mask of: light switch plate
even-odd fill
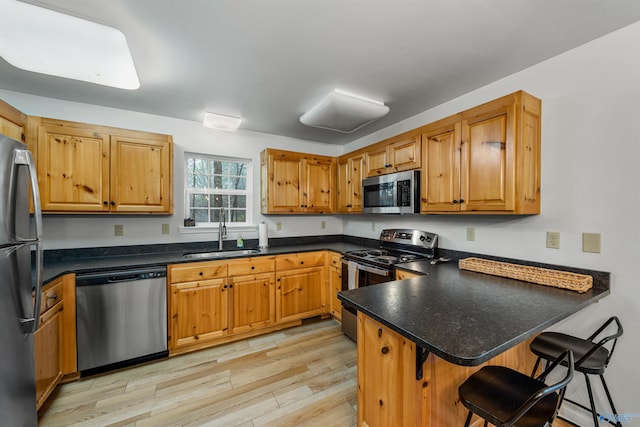
[[[170,225],[168,224],[162,224],[162,234],[165,235],[170,234]]]
[[[583,252],[596,253],[601,253],[601,237],[600,233],[582,233],[582,248]]]
[[[114,236],[124,236],[124,226],[122,225],[114,225]]]
[[[277,231],[281,231],[281,227],[282,229],[281,221],[280,223],[279,221],[275,223],[275,230]]]

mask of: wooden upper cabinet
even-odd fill
[[[364,177],[365,166],[364,153],[359,154],[339,157],[337,169],[338,173],[337,182],[337,212],[344,213],[360,213],[362,210],[362,181]]]
[[[423,167],[421,195],[421,213],[457,212],[533,214],[540,213],[540,126],[541,104],[540,100],[524,92],[520,91],[423,127],[422,131],[423,151]]]
[[[15,140],[25,142],[25,132],[26,116],[21,112],[0,99],[0,134],[6,135]]]
[[[156,141],[120,136],[111,136],[111,197],[114,202],[113,211],[120,212],[156,212],[165,213],[172,210],[170,192],[172,187],[170,169],[172,145],[169,141]]]
[[[30,119],[29,129],[37,130],[35,146],[39,182],[43,212],[61,212],[164,213],[173,213],[172,169],[173,165],[172,140],[171,136],[40,118]]]
[[[421,142],[420,133],[414,130],[391,138],[376,144],[369,148],[366,152],[366,171],[365,175],[368,177],[409,170],[420,168],[421,164]]]
[[[266,149],[261,154],[261,213],[335,213],[336,161],[334,157],[324,156],[270,149]]]
[[[38,130],[37,147],[37,166],[42,208],[43,211],[61,211],[106,212],[110,211],[109,196],[109,156],[110,140],[109,136],[84,130],[69,128],[65,129],[55,126],[40,126]]]

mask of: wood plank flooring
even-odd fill
[[[61,386],[40,411],[39,426],[125,427],[170,426],[192,427],[199,426],[240,426],[244,427],[273,426],[323,426],[350,427],[356,425],[356,345],[342,334],[339,323],[332,320],[325,320],[274,333],[107,374],[84,379]],[[569,426],[557,421],[553,427]]]

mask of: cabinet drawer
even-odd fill
[[[42,293],[42,299],[40,309],[40,314],[42,314],[62,300],[63,294],[63,290],[62,281],[60,281],[50,285],[47,285]]]
[[[175,283],[197,281],[218,278],[223,278],[227,276],[227,262],[217,261],[212,262],[202,262],[181,264],[171,265],[169,269],[169,277],[170,283]]]
[[[320,252],[311,252],[294,254],[282,255],[276,257],[276,271],[319,266],[325,266],[326,252],[322,251]]]
[[[232,277],[234,276],[247,275],[274,271],[275,267],[275,257],[256,257],[254,258],[243,259],[230,261],[228,267],[228,274]]]

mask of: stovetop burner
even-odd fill
[[[415,230],[397,229],[386,229],[381,232],[380,239],[381,247],[378,249],[367,249],[351,251],[345,254],[345,258],[356,261],[365,262],[390,267],[398,263],[407,262],[422,259],[434,258],[435,253],[435,249],[437,245],[437,234]]]

